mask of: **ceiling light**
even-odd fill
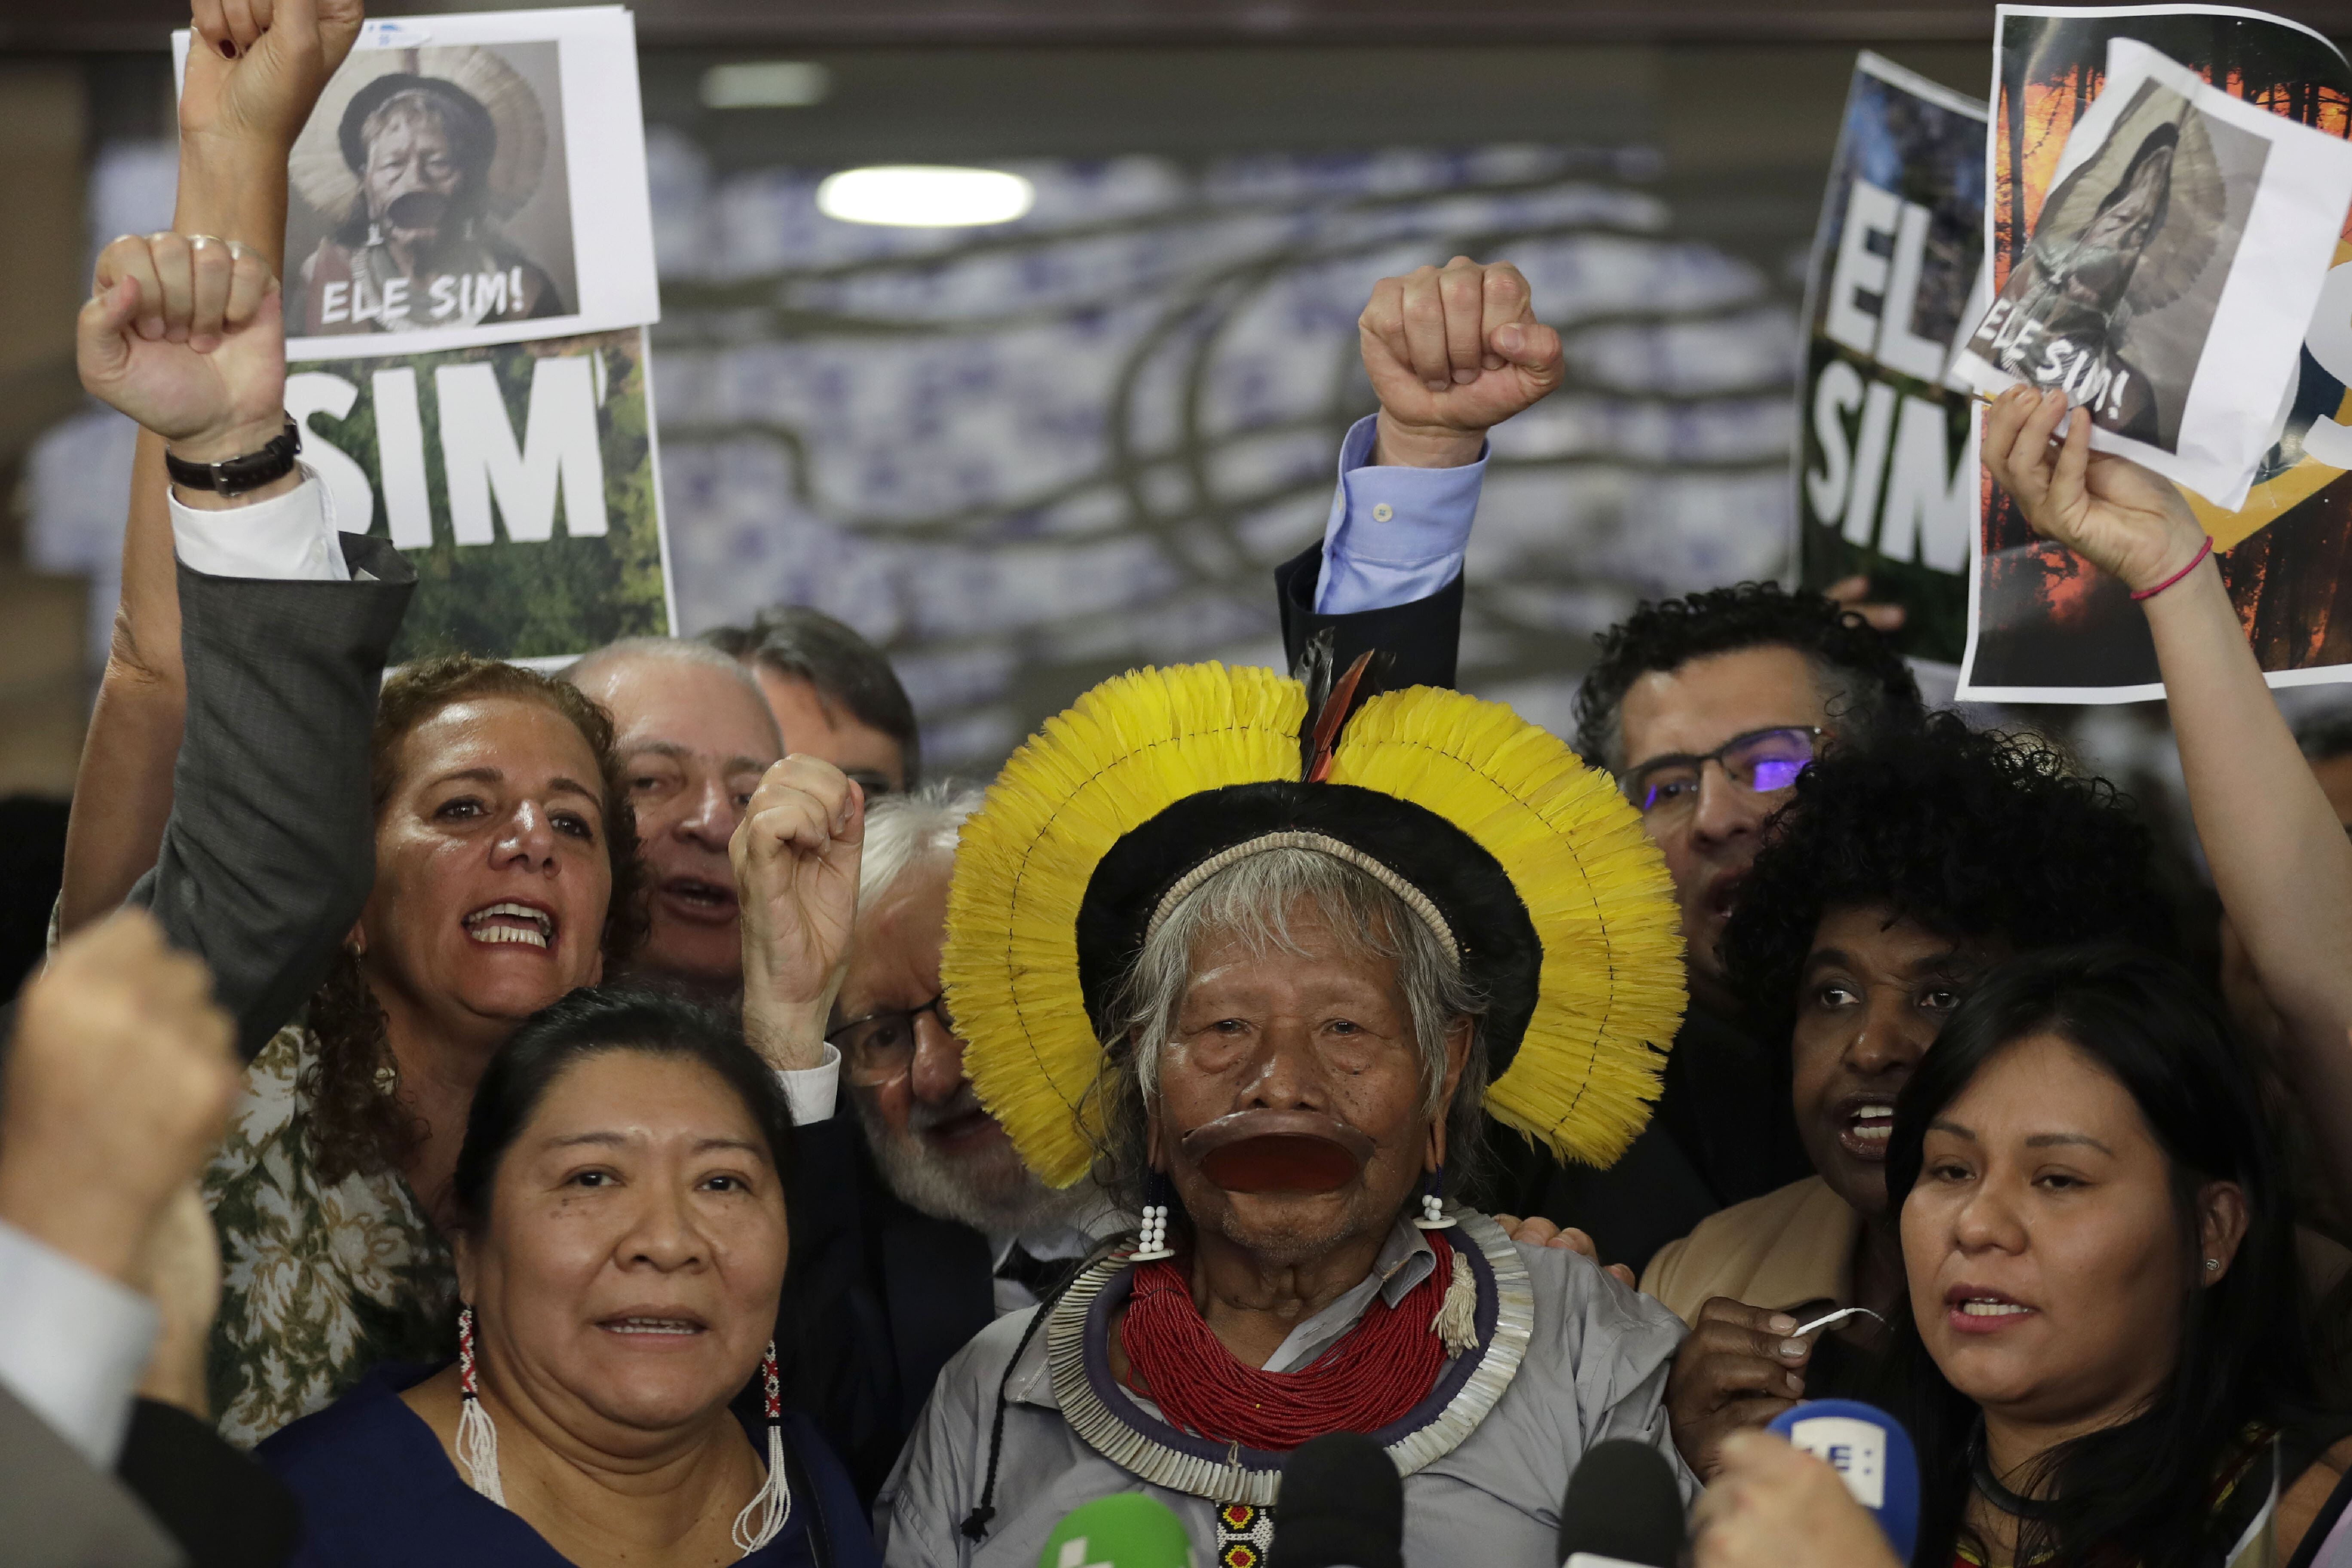
[[[936,166],[877,166],[839,172],[826,178],[818,188],[815,200],[822,214],[840,221],[905,226],[958,226],[1005,223],[1024,216],[1034,203],[1032,183],[1020,175],[993,170]]]
[[[829,94],[830,74],[827,67],[814,62],[780,60],[721,64],[708,68],[700,83],[700,99],[705,107],[718,109],[809,107],[824,102]]]

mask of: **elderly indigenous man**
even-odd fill
[[[731,1000],[742,985],[742,956],[737,895],[729,858],[729,844],[764,773],[783,755],[783,742],[758,685],[735,660],[698,641],[633,637],[585,655],[564,677],[606,709],[614,720],[614,740],[636,825],[646,895],[647,935],[629,963],[633,977],[657,981],[719,1001]]]
[[[1047,1307],[1000,1320],[951,1363],[878,1507],[891,1564],[1028,1564],[1066,1511],[1097,1496],[1143,1489],[1174,1508],[1207,1563],[1263,1556],[1279,1538],[1279,1468],[1289,1449],[1332,1430],[1373,1434],[1404,1475],[1409,1563],[1551,1564],[1559,1497],[1589,1444],[1630,1436],[1672,1454],[1662,1397],[1679,1325],[1580,1255],[1512,1243],[1489,1218],[1445,1202],[1448,1164],[1475,1151],[1481,1110],[1567,1154],[1606,1163],[1633,1137],[1683,998],[1675,911],[1661,859],[1611,781],[1505,708],[1427,687],[1372,697],[1341,731],[1360,663],[1325,693],[1263,671],[1211,665],[1136,672],[1102,685],[1016,753],[961,837],[950,908],[945,973],[974,1081],[1033,1169],[1065,1184],[1094,1172],[1142,1209],[1141,1234],[1100,1252]]]

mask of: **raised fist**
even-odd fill
[[[212,1001],[210,975],[200,961],[169,948],[157,923],[144,910],[126,910],[64,942],[45,971],[24,989],[0,1086],[0,1217],[89,1268],[141,1289],[151,1285],[143,1255],[152,1232],[203,1163],[226,1124],[240,1082],[230,1018]]]
[[[79,313],[77,339],[78,366],[85,389],[169,441],[175,455],[194,462],[216,461],[258,448],[282,430],[285,363],[278,283],[266,262],[250,247],[209,237],[166,234],[120,237],[100,255],[94,294]]]
[[[1517,268],[1507,262],[1481,264],[1458,255],[1442,268],[1425,266],[1403,277],[1381,279],[1359,321],[1362,360],[1381,406],[1379,462],[1411,461],[1415,454],[1390,448],[1415,445],[1455,450],[1467,441],[1468,457],[1451,457],[1450,461],[1472,461],[1487,428],[1517,414],[1554,390],[1563,377],[1563,353],[1559,334],[1535,319],[1528,283]]]
[[[328,80],[348,55],[364,21],[362,0],[192,0],[194,40],[180,102],[181,130],[187,138],[250,143],[273,154],[281,165]]]
[[[820,1065],[824,1021],[845,973],[854,921],[864,829],[864,794],[837,766],[813,755],[792,754],[770,767],[730,842],[743,941],[744,1023],[747,1038],[773,1066],[793,1070]]]

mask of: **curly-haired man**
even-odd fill
[[[2105,781],[2069,774],[2060,755],[2033,741],[1969,729],[1955,714],[1936,714],[1920,724],[1840,748],[1800,778],[1754,862],[1721,945],[1728,975],[1759,1037],[1778,1041],[1776,1108],[1793,1110],[1811,1174],[1710,1216],[1652,1259],[1641,1285],[1696,1325],[1696,1345],[1669,1393],[1685,1456],[1703,1472],[1723,1431],[1768,1419],[1799,1393],[1833,1394],[1853,1373],[1850,1342],[1832,1335],[1801,1356],[1781,1354],[1801,1316],[1863,1305],[1888,1319],[1907,1309],[1895,1216],[1888,1213],[1884,1164],[1897,1093],[1968,989],[1990,964],[2024,951],[2112,939],[2162,952],[2178,946],[2174,914],[2152,868],[2150,835]],[[1874,1327],[1848,1327],[1867,1346]]]

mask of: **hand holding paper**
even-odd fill
[[[2015,497],[2035,531],[2073,549],[2137,592],[2165,583],[2192,563],[2204,544],[2204,532],[2176,487],[2127,458],[2091,450],[2092,421],[2075,417],[2063,441],[2053,445],[2057,429],[2069,412],[2065,394],[2016,385],[2000,394],[1985,415],[1983,459],[1996,480]]]

